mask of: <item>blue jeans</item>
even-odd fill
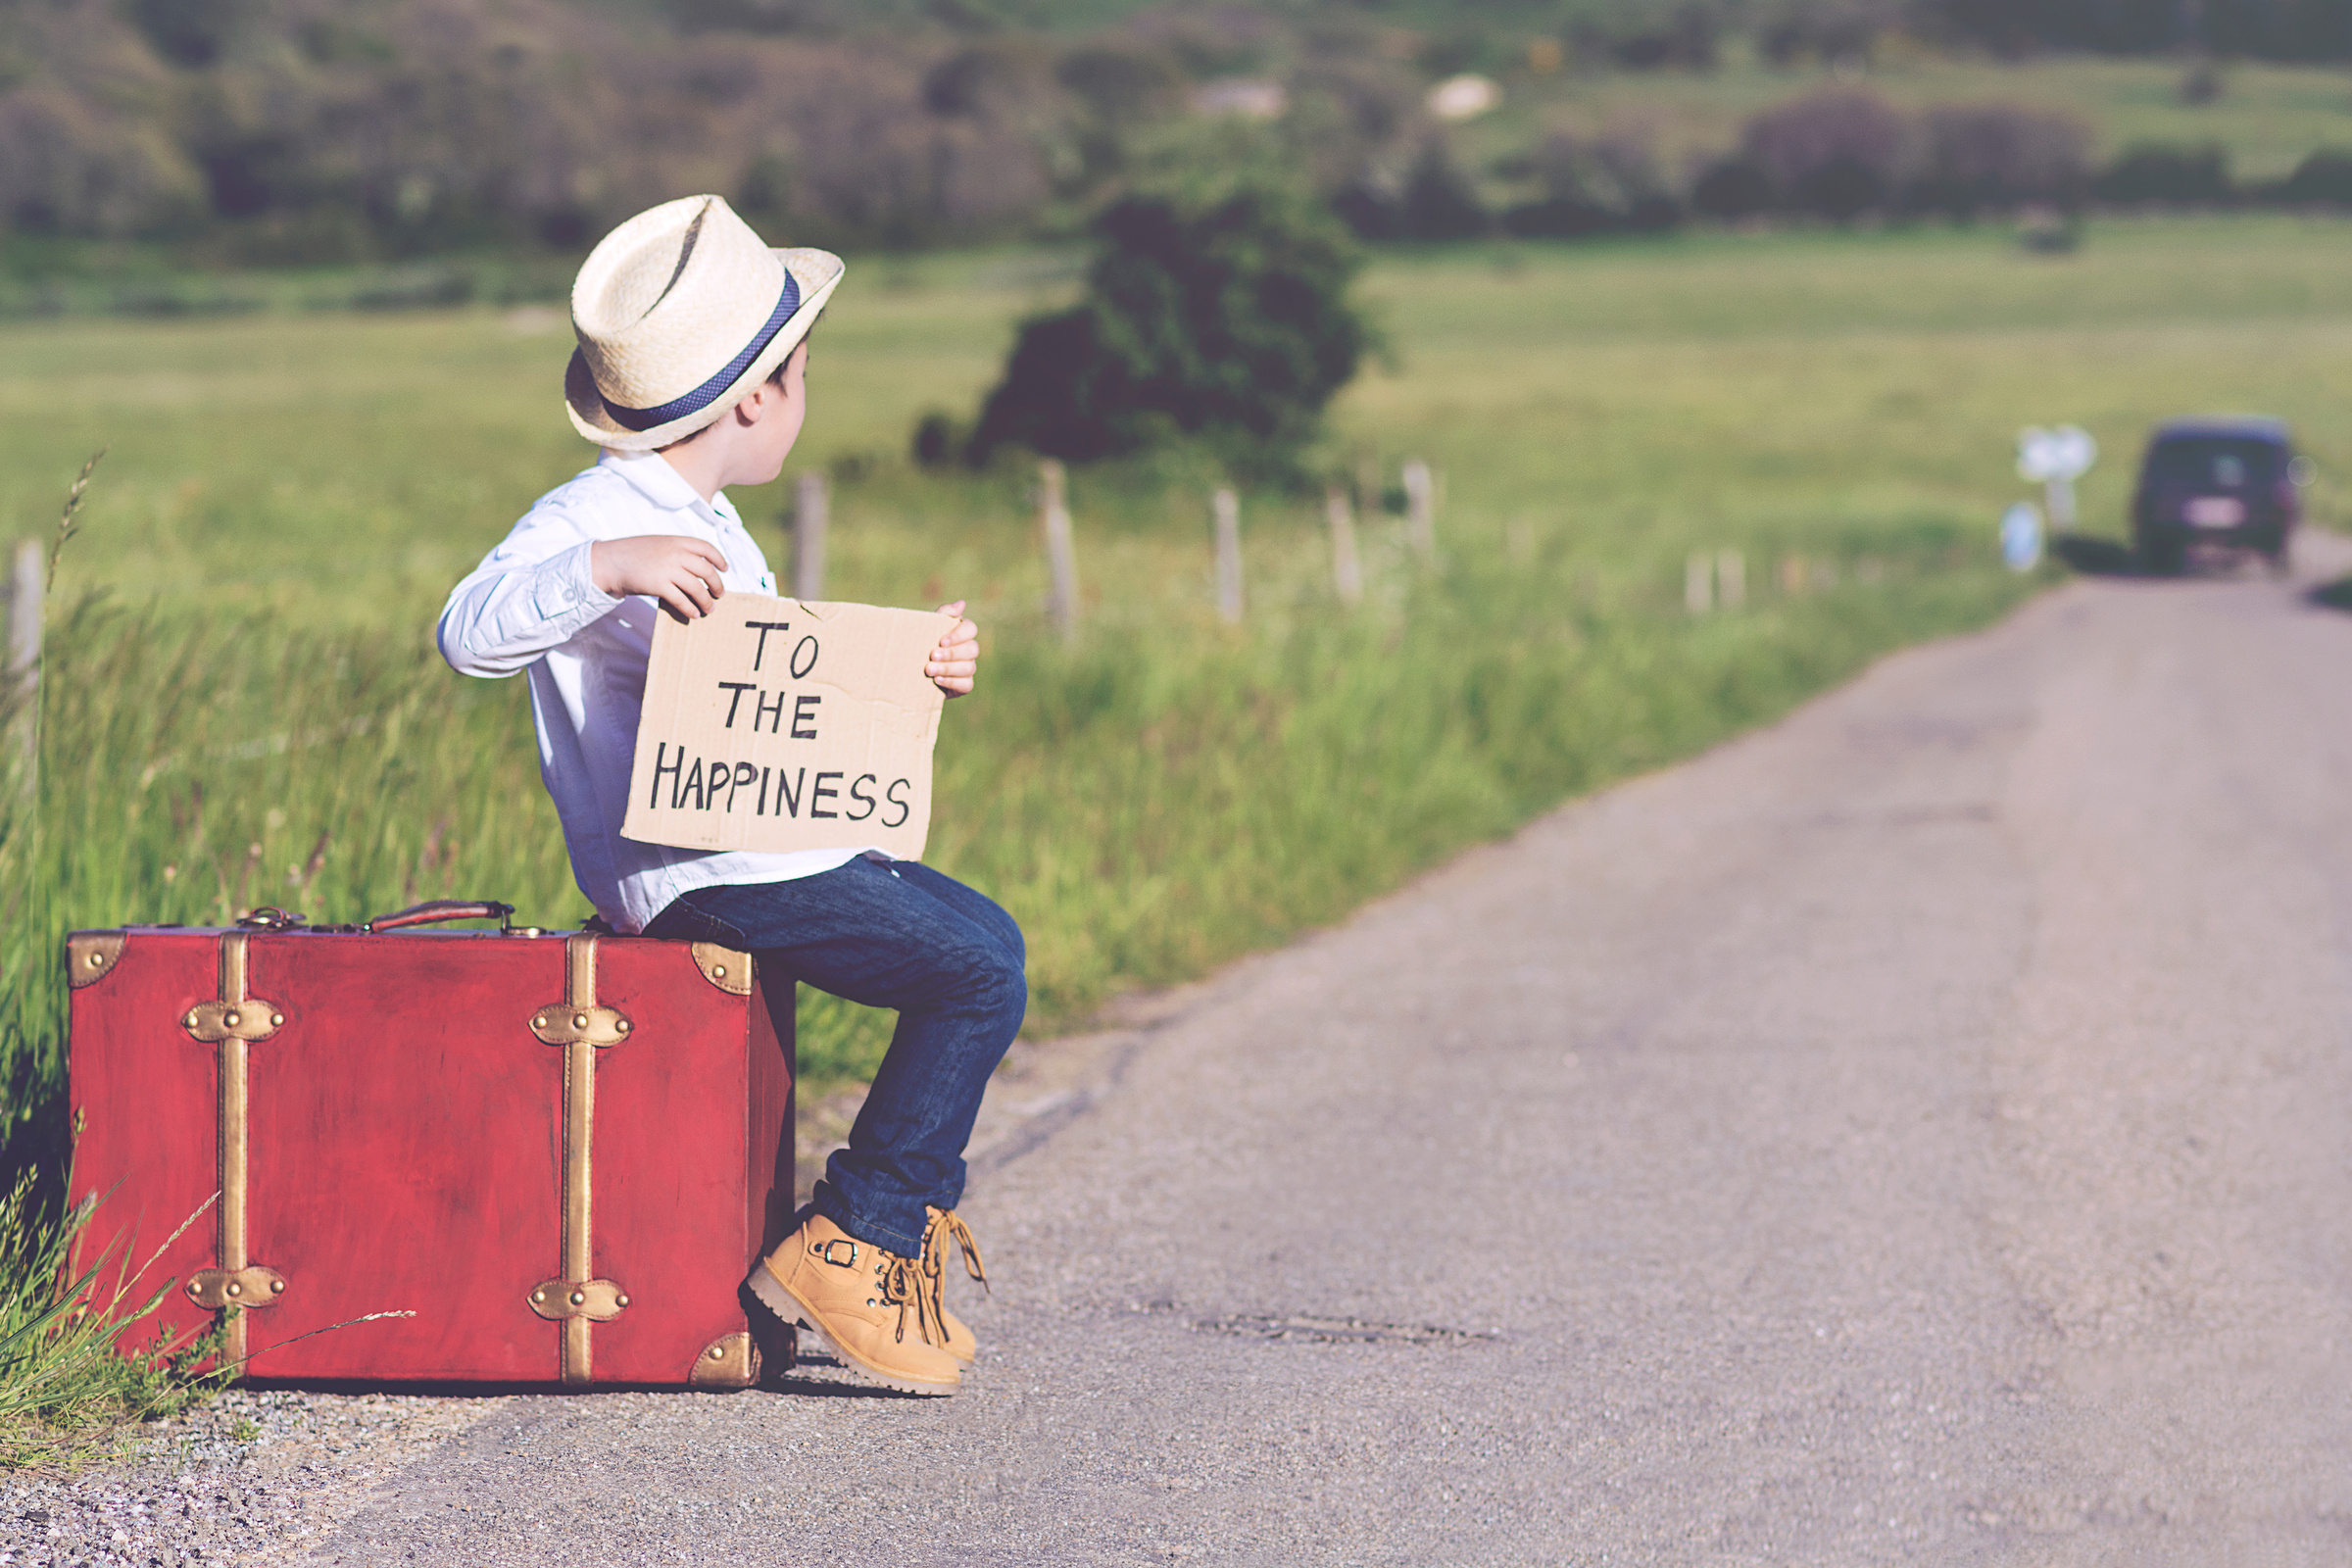
[[[814,1206],[852,1237],[906,1256],[917,1251],[927,1223],[926,1204],[953,1210],[966,1179],[962,1155],[990,1076],[1017,1034],[1026,1009],[1025,944],[1014,921],[991,900],[914,861],[879,864],[861,858],[820,875],[775,883],[710,886],[686,893],[646,927],[648,937],[719,942],[800,980],[861,1004],[898,1010],[898,1027],[844,1149],[835,1152],[814,1192]]]

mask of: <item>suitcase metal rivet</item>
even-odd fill
[[[240,1270],[210,1268],[196,1271],[185,1286],[187,1296],[201,1306],[215,1309],[235,1305],[250,1309],[269,1308],[284,1293],[287,1283],[276,1271],[263,1265],[252,1265]]]
[[[274,1012],[271,1015],[271,1021],[272,1027],[279,1027],[283,1025],[285,1020],[282,1013]]]
[[[191,1030],[197,1027],[199,1020],[199,1014],[194,1011],[190,1011],[183,1020],[183,1027]]]
[[[575,1013],[572,1019],[572,1027],[576,1029],[585,1029],[588,1025],[588,1016],[584,1013]]]
[[[617,1020],[616,1027],[619,1032],[625,1034],[632,1028],[630,1020],[622,1018]]]
[[[714,1361],[724,1358],[724,1347],[720,1344],[713,1344],[707,1349],[706,1353],[709,1358]]]
[[[241,1014],[234,1010],[229,1010],[223,1014],[223,1022],[225,1026],[231,1029],[238,1027],[241,1021]]]
[[[611,1280],[549,1279],[528,1293],[528,1307],[541,1318],[559,1322],[581,1320],[588,1322],[609,1322],[629,1305],[629,1297]]]

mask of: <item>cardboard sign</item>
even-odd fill
[[[690,849],[774,852],[872,846],[904,859],[921,856],[930,816],[932,754],[945,694],[922,672],[930,651],[956,620],[950,615],[851,604],[808,603],[729,592],[710,614],[685,624],[663,614],[654,635],[622,835],[635,841]]]

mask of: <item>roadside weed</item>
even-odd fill
[[[59,1216],[42,1189],[42,1172],[26,1169],[0,1200],[0,1469],[35,1465],[71,1467],[123,1452],[127,1423],[170,1415],[206,1396],[225,1380],[219,1370],[202,1370],[220,1348],[219,1330],[182,1345],[166,1342],[160,1330],[143,1345],[136,1334],[175,1282],[150,1278],[152,1261],[106,1252],[90,1258],[77,1254],[102,1197],[94,1195]]]

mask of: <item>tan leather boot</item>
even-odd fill
[[[977,1340],[968,1327],[947,1310],[944,1304],[944,1272],[946,1249],[951,1240],[959,1246],[967,1275],[987,1287],[986,1273],[977,1246],[967,1226],[954,1212],[927,1205],[929,1221],[923,1237],[918,1261],[930,1318],[940,1326],[939,1336],[948,1351],[964,1363],[976,1360]]]
[[[922,1395],[954,1395],[960,1382],[960,1362],[932,1342],[937,1333],[926,1320],[932,1302],[917,1262],[850,1237],[822,1214],[814,1214],[753,1271],[747,1283],[760,1299],[785,1323],[800,1322],[811,1328],[847,1365],[893,1389]]]

